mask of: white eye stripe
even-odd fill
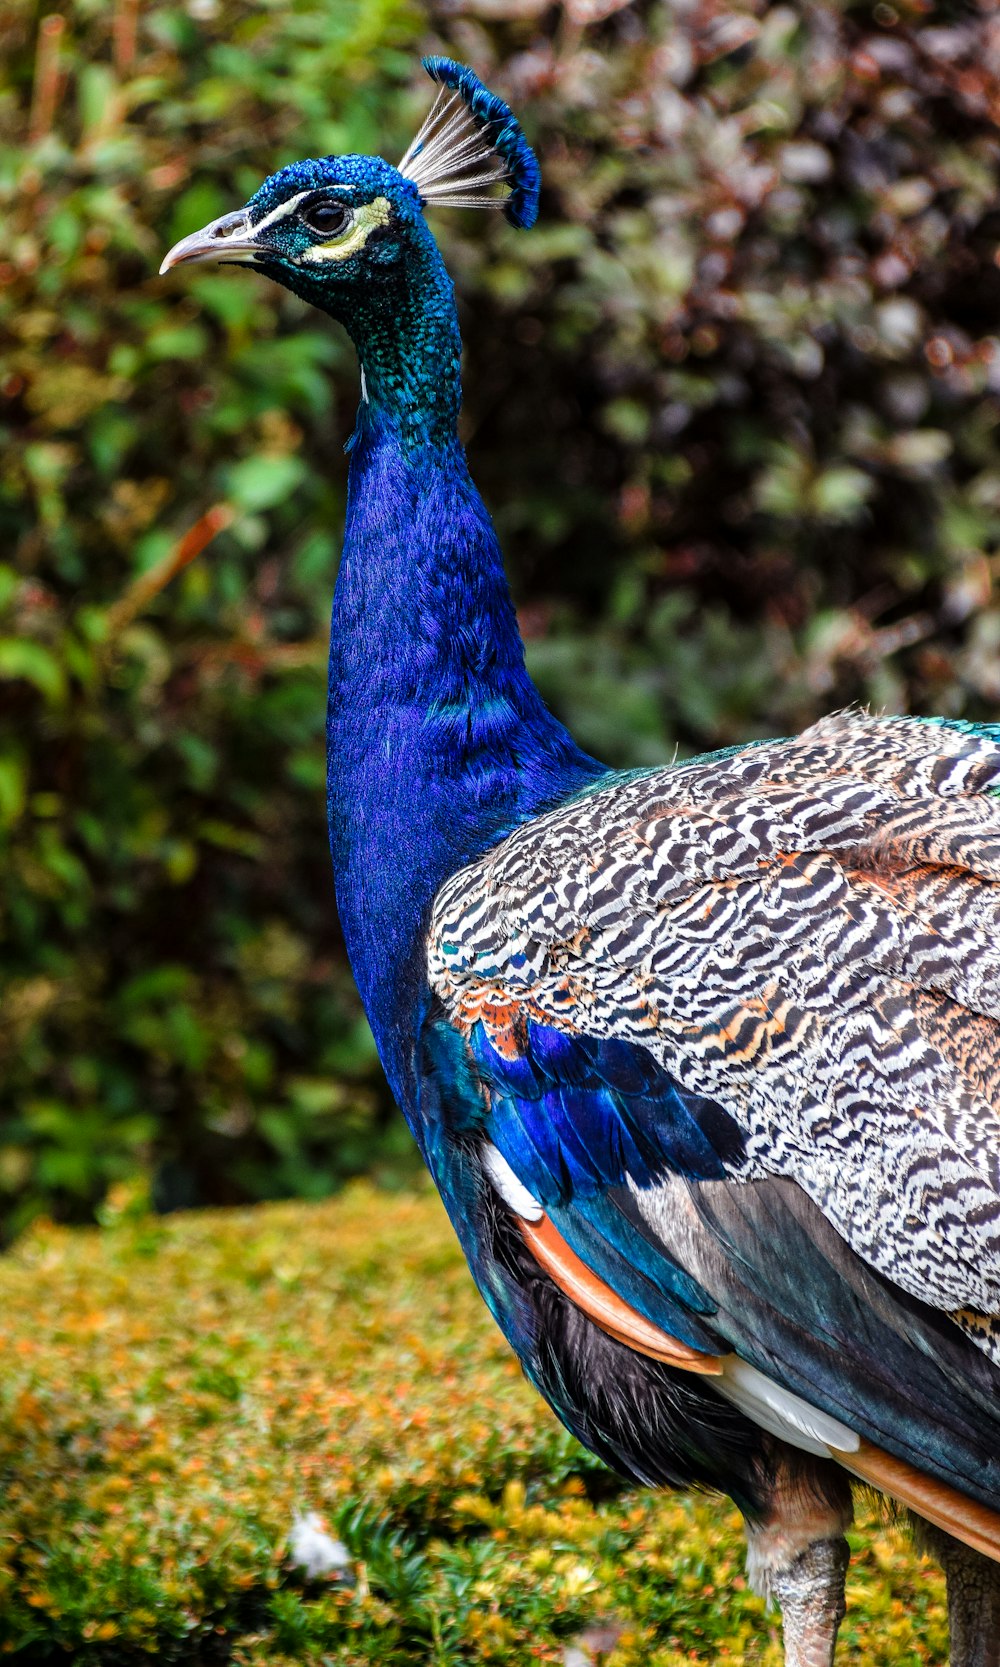
[[[250,228],[252,234],[264,231],[272,225],[288,217],[294,213],[299,203],[312,193],[308,191],[303,191],[279,205],[262,219]]]
[[[294,214],[299,204],[309,197],[314,195],[317,189],[324,189],[313,187],[297,194],[272,210],[260,221],[250,226],[249,230],[252,235],[262,231]],[[327,188],[333,191],[346,189],[346,187],[334,182]]]

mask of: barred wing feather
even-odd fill
[[[488,1043],[509,1054],[528,1020],[560,1033],[637,1043],[686,1091],[723,1107],[746,1137],[739,1178],[794,1178],[861,1257],[911,1294],[944,1310],[1000,1311],[1000,1024],[1000,749],[991,736],[921,722],[846,715],[826,720],[791,742],[756,747],[720,762],[696,763],[603,787],[526,826],[446,884],[436,900],[430,946],[431,985],[459,1030],[482,1021]],[[992,1328],[976,1324],[976,1335],[987,1346]]]
[[[843,713],[790,740],[643,775],[613,778],[522,828],[443,886],[435,902],[428,947],[430,982],[440,1020],[466,1047],[480,1109],[466,1112],[577,1263],[683,1349],[724,1361],[729,1350],[780,1387],[758,1398],[764,1427],[782,1392],[843,1421],[861,1437],[993,1506],[1000,1496],[1000,730]],[[733,1381],[730,1397],[744,1406],[758,1391]]]

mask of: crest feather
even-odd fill
[[[423,202],[448,206],[502,208],[508,220],[517,227],[530,227],[537,217],[540,176],[539,166],[514,114],[504,101],[490,91],[470,69],[444,57],[425,57],[423,67],[440,88],[435,103],[398,166],[401,173],[416,185]],[[510,188],[506,196],[490,195],[490,187],[501,183]]]

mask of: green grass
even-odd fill
[[[744,1586],[739,1519],[727,1502],[624,1491],[562,1431],[526,1385],[475,1294],[436,1198],[390,1196],[359,1186],[329,1204],[271,1206],[158,1220],[133,1211],[125,1194],[113,1199],[105,1229],[35,1228],[0,1265],[4,1368],[0,1393],[0,1650],[24,1661],[285,1663],[416,1664],[561,1662],[566,1641],[605,1618],[624,1628],[609,1667],[672,1667],[691,1660],[779,1667],[776,1621]],[[941,1580],[896,1531],[867,1520],[857,1532],[842,1657],[865,1667],[901,1667],[946,1659]],[[297,1510],[318,1510],[355,1557],[355,1583],[307,1583],[287,1561],[286,1537]]]

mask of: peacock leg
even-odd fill
[[[838,1628],[845,1613],[844,1586],[849,1557],[848,1541],[841,1536],[813,1542],[789,1566],[776,1571],[772,1579],[772,1590],[782,1613],[785,1659],[786,1667],[833,1667]]]
[[[918,1541],[943,1567],[947,1583],[951,1667],[1000,1667],[1000,1565],[976,1552],[942,1531],[918,1518],[914,1518]]]
[[[747,1524],[747,1570],[753,1588],[779,1605],[782,1615],[786,1667],[833,1667],[838,1628],[845,1613],[844,1589],[850,1551],[843,1533],[853,1518],[850,1487],[842,1471],[828,1463],[791,1455],[778,1461],[773,1488],[763,1520]]]

